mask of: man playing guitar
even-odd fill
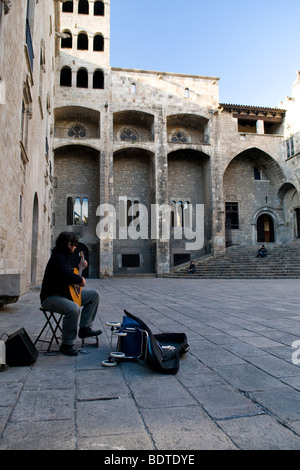
[[[60,352],[69,356],[76,356],[78,353],[76,345],[76,340],[79,315],[80,317],[78,336],[83,339],[84,338],[101,335],[102,331],[100,330],[93,331],[92,325],[97,312],[99,301],[99,292],[95,289],[82,289],[86,283],[85,277],[75,273],[70,264],[70,257],[76,249],[78,242],[77,236],[72,232],[62,232],[58,237],[54,248],[45,270],[40,296],[41,300],[41,306],[47,310],[56,312],[64,315],[62,329],[62,343],[60,346]],[[79,287],[80,293],[80,302],[75,302],[71,294],[70,286],[75,286]],[[81,260],[81,272],[87,265],[86,260]],[[83,308],[80,316],[80,306],[84,307]]]

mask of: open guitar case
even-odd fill
[[[153,334],[150,328],[142,320],[125,310],[124,311],[125,315],[119,331],[128,333],[124,336],[119,336],[118,341],[118,351],[125,354],[124,359],[139,359],[145,362],[153,369],[163,374],[175,374],[178,372],[180,363],[180,356],[184,354],[190,349],[187,341],[187,337],[185,333],[167,333]],[[129,332],[134,334],[128,334]]]

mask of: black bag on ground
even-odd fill
[[[163,333],[154,335],[150,329],[142,320],[125,310],[124,311],[127,316],[139,324],[141,329],[146,331],[148,335],[146,361],[149,366],[163,374],[176,374],[179,369],[179,362],[180,356],[188,351],[189,347],[187,341],[186,333]]]
[[[7,340],[5,341],[6,351],[6,362],[8,366],[13,367],[24,366],[28,366],[35,362],[38,356],[38,352],[24,328],[22,328],[10,335],[9,335]]]

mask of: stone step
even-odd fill
[[[262,245],[247,247],[232,247],[228,248],[226,253],[215,257],[207,257],[196,261],[196,272],[192,275],[187,273],[187,265],[178,268],[166,277],[184,277],[188,278],[192,276],[195,278],[221,278],[226,279],[243,278],[251,279],[300,278],[300,240],[296,240],[288,244],[267,246],[268,252],[268,256],[262,259],[256,257],[258,248]]]

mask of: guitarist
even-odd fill
[[[81,296],[81,304],[83,308],[80,315],[80,307],[72,300],[69,289],[69,285],[77,285],[83,288],[87,282],[84,277],[74,273],[70,263],[70,258],[76,249],[78,242],[77,236],[72,232],[62,232],[58,237],[56,241],[56,245],[53,249],[45,270],[40,296],[42,308],[59,313],[64,314],[62,329],[62,343],[60,346],[60,352],[69,356],[76,356],[78,353],[76,345],[76,340],[78,325],[78,320],[80,316],[79,328],[78,337],[83,338],[100,335],[103,331],[99,330],[93,331],[92,325],[97,312],[99,301],[99,292],[95,289],[82,289]],[[84,260],[85,268],[88,263]]]

